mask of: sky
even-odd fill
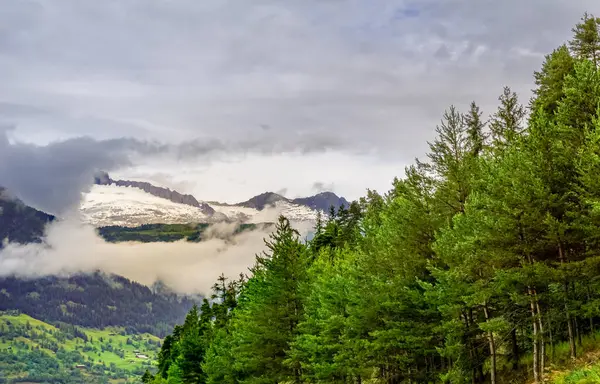
[[[493,113],[503,86],[511,86],[526,104],[532,88],[533,71],[538,69],[547,53],[570,38],[571,29],[585,11],[600,14],[597,0],[250,0],[21,0],[1,2],[0,16],[0,182],[29,204],[56,214],[77,203],[96,169],[109,170],[113,178],[143,179],[195,195],[198,199],[238,202],[265,191],[283,191],[290,197],[309,195],[326,188],[353,200],[365,194],[367,187],[384,193],[415,157],[423,157],[444,109],[453,104],[463,109],[474,99],[486,114]]]

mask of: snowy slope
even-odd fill
[[[283,215],[293,222],[312,222],[316,221],[317,215],[317,211],[305,206],[291,203],[287,201],[279,201],[274,204],[274,207],[267,207],[262,210],[234,205],[230,205],[210,204],[213,209],[218,213],[224,214],[228,219],[245,222],[253,223],[276,222],[280,214]]]
[[[135,187],[129,187],[112,185],[94,185],[88,193],[83,194],[80,210],[84,222],[88,223],[97,227],[113,225],[127,226],[131,227],[144,224],[157,223],[173,224],[180,223],[200,223],[226,221],[236,221],[248,223],[255,223],[276,222],[280,214],[286,216],[290,221],[298,223],[315,223],[317,215],[317,211],[306,206],[293,203],[287,200],[276,201],[273,206],[266,207],[262,210],[236,205],[230,205],[215,203],[210,203],[210,207],[216,211],[213,215],[208,215],[200,208],[185,204],[173,202],[167,199],[155,196]]]
[[[154,196],[135,187],[125,187],[113,185],[94,185],[88,193],[83,194],[80,210],[84,221],[97,227],[110,225],[133,226],[152,223],[159,223],[172,224],[176,223],[207,222],[210,218],[200,208],[173,202],[167,199]]]

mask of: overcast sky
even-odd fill
[[[200,199],[236,202],[268,190],[285,192],[291,197],[313,193],[324,186],[351,199],[364,195],[366,187],[386,191],[394,177],[417,156],[423,156],[438,120],[448,104],[463,106],[475,99],[487,113],[492,113],[504,85],[509,85],[527,101],[534,71],[539,68],[545,54],[571,37],[570,29],[586,11],[600,14],[598,0],[185,0],[5,0],[0,6],[0,126],[11,128],[0,133],[0,185],[7,184],[20,192],[29,187],[29,202],[50,210],[57,210],[59,203],[36,198],[40,191],[50,189],[59,196],[61,186],[74,180],[72,188],[83,189],[82,174],[97,168],[109,168],[116,177],[145,179],[193,193]],[[137,144],[123,145],[122,138],[134,138]],[[93,140],[72,140],[85,135]],[[154,143],[151,151],[142,141]],[[77,175],[60,175],[62,169]]]

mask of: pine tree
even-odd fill
[[[180,347],[180,354],[177,360],[177,364],[181,371],[181,377],[184,384],[199,384],[205,382],[205,377],[201,365],[204,359],[206,347],[206,342],[204,333],[207,329],[207,324],[200,323],[200,318],[197,306],[195,304],[186,317],[183,327],[183,332],[179,341]]]
[[[583,144],[586,128],[590,128],[597,113],[598,103],[600,100],[600,73],[594,68],[592,63],[588,61],[584,61],[576,63],[574,73],[565,78],[564,87],[564,98],[559,102],[556,114],[556,120],[560,125],[563,130],[564,135],[561,139],[570,141],[571,148],[579,148]]]
[[[492,147],[496,153],[500,153],[508,146],[514,143],[522,133],[524,129],[523,124],[523,120],[526,114],[524,107],[519,103],[517,94],[508,87],[504,87],[503,94],[499,97],[500,105],[496,113],[491,117],[490,124],[490,129],[492,141]]]
[[[586,12],[580,22],[571,30],[574,34],[573,40],[569,42],[570,47],[576,57],[580,59],[585,59],[591,61],[596,69],[598,67],[600,56],[600,18],[597,18]]]
[[[575,61],[565,44],[554,50],[551,54],[547,55],[540,71],[534,72],[535,81],[537,88],[533,90],[535,97],[531,102],[531,110],[535,111],[541,108],[545,112],[552,116],[557,109],[560,101],[564,98],[564,84],[568,75],[574,75]]]
[[[289,381],[300,382],[300,366],[284,364],[287,352],[296,335],[297,327],[303,313],[303,303],[299,286],[306,280],[307,248],[299,241],[298,234],[291,226],[287,219],[281,217],[274,232],[266,243],[269,252],[257,257],[256,265],[252,270],[253,274],[239,300],[239,306],[231,323],[232,341],[232,354],[236,360],[236,369],[242,381],[250,383]],[[215,381],[209,377],[209,381]]]
[[[142,382],[147,384],[151,383],[154,379],[154,377],[147,369],[141,379]]]
[[[456,213],[463,211],[465,202],[470,190],[467,160],[469,153],[469,138],[463,115],[452,105],[444,114],[440,125],[436,127],[437,138],[429,144],[430,151],[427,155],[430,161],[426,163],[418,163],[422,168],[431,174],[436,183],[437,192],[440,200],[448,212],[449,217]]]
[[[463,116],[466,128],[466,132],[468,139],[467,145],[469,153],[473,158],[477,158],[481,153],[484,147],[486,139],[486,135],[484,131],[487,123],[482,120],[482,113],[476,103],[473,101],[470,105],[469,112]]]

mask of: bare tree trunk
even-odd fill
[[[552,324],[550,320],[550,315],[547,316],[548,326],[549,340],[551,351],[551,357],[553,361],[555,357],[555,352],[553,336],[552,331]]]
[[[539,302],[537,298],[537,294],[535,290],[534,291],[535,298],[537,313],[537,317],[539,330],[540,340],[540,374],[542,382],[544,381],[545,359],[545,336],[544,332],[543,321],[542,322],[543,317],[540,308]]]
[[[464,342],[468,349],[469,353],[469,357],[471,364],[471,383],[474,384],[476,383],[476,371],[474,363],[475,361],[475,354],[471,337],[471,325],[469,319],[469,317],[465,311],[463,314],[466,330],[465,335]]]
[[[512,329],[511,333],[512,351],[512,355],[513,361],[512,368],[514,371],[518,370],[519,362],[519,350],[517,336],[516,330],[516,326]]]
[[[576,351],[575,338],[573,328],[573,322],[569,312],[569,308],[567,303],[565,300],[565,309],[568,329],[568,333],[570,350],[570,355],[571,359],[575,359],[576,357]],[[568,290],[567,291],[567,287],[565,284],[565,294],[567,294]]]
[[[536,311],[532,291],[531,287],[528,287],[528,291],[530,298],[530,307],[532,319],[533,333],[533,370],[534,382],[537,384],[540,382],[539,377],[539,362],[538,339],[538,323],[536,319]]]
[[[593,339],[595,340],[595,334],[594,325],[593,316],[591,313],[589,318],[590,328],[590,333]],[[589,285],[587,285],[587,296],[588,302],[591,302],[591,293]]]
[[[580,347],[582,347],[582,335],[581,326],[578,321],[576,316],[575,318],[574,316],[574,320],[575,328],[576,332],[577,342]]]
[[[568,283],[566,280],[564,284],[565,302],[565,311],[568,328],[569,343],[570,349],[570,355],[571,359],[576,359],[576,348],[572,321],[569,310],[568,301]],[[559,241],[558,247],[559,259],[562,265],[565,261],[564,253],[562,249],[562,245]]]
[[[488,337],[490,352],[491,365],[490,369],[491,377],[491,384],[496,384],[496,350],[494,338],[492,331],[488,331]],[[483,308],[486,321],[489,321],[490,318],[487,303],[485,303]]]

